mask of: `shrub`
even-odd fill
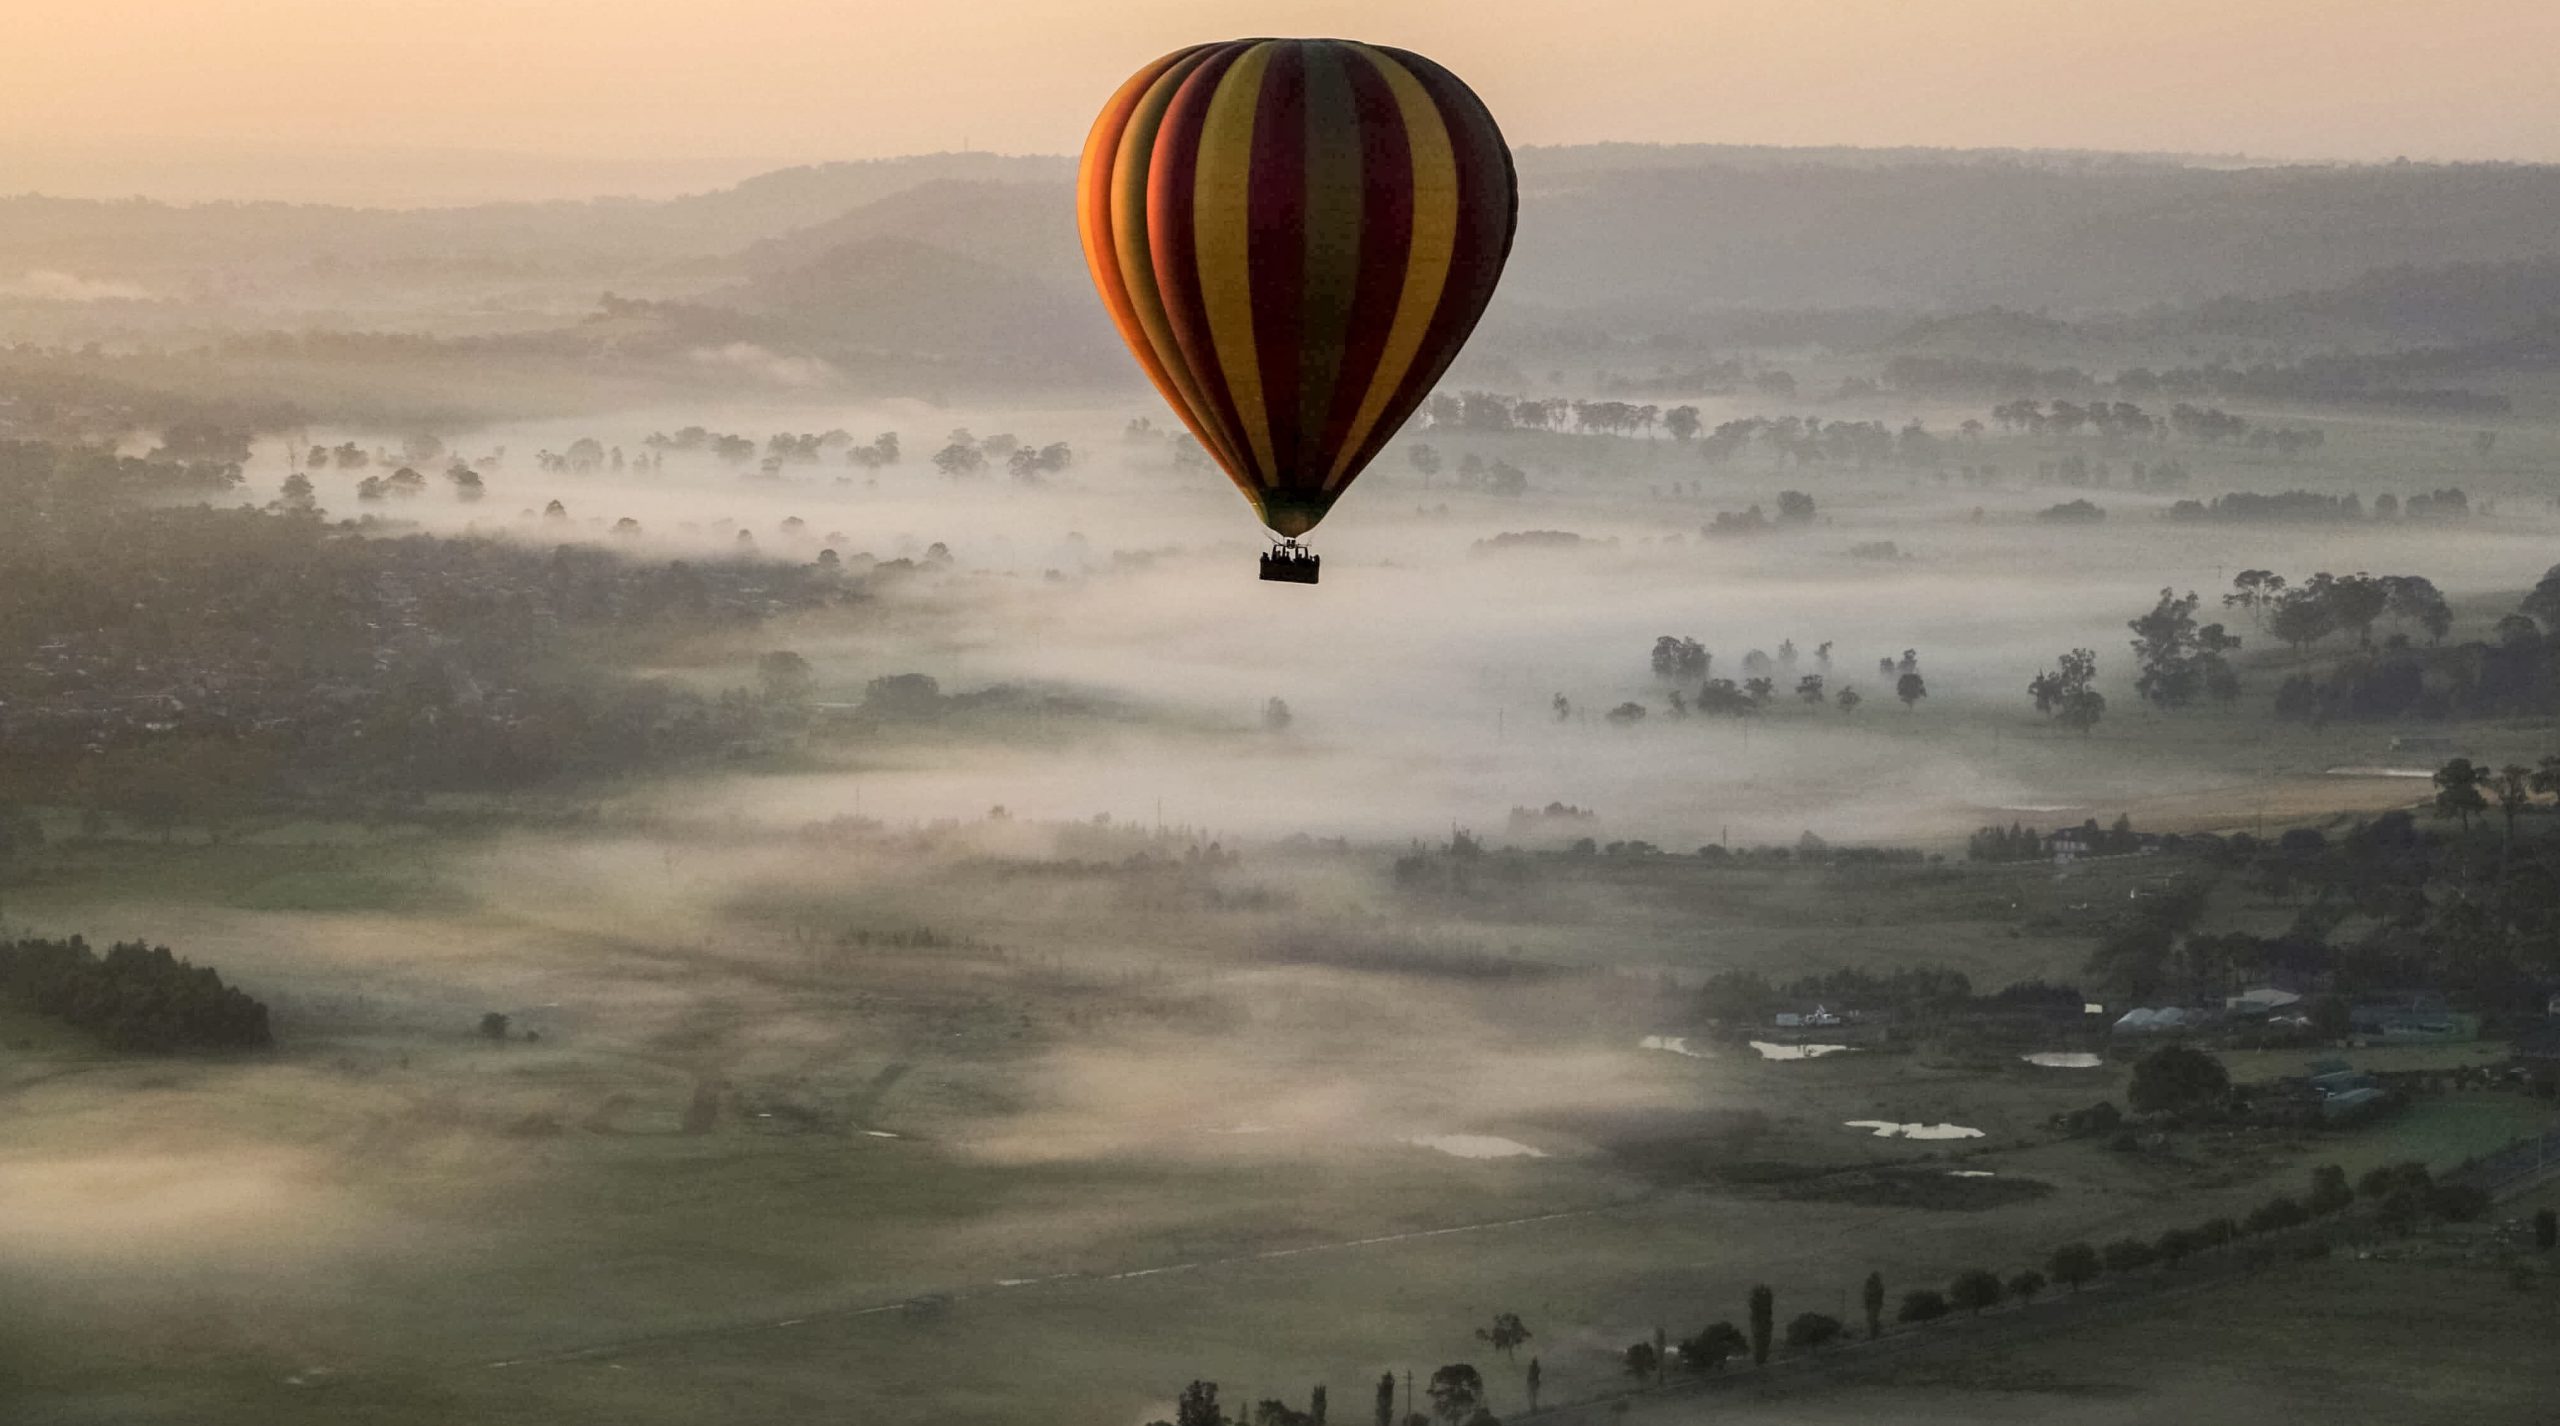
[[[1842,1335],[1842,1323],[1836,1318],[1813,1312],[1807,1312],[1798,1315],[1789,1321],[1785,1333],[1785,1340],[1790,1349],[1801,1350],[1817,1349]]]
[[[2490,1208],[2491,1200],[2487,1192],[2473,1185],[2437,1185],[2426,1194],[2425,1205],[2433,1216],[2448,1222],[2468,1222],[2476,1220]]]
[[[1945,1297],[1934,1289],[1915,1289],[1904,1294],[1896,1319],[1904,1323],[1924,1323],[1948,1316],[1951,1309]]]
[[[2289,1196],[2279,1195],[2250,1211],[2243,1223],[2245,1230],[2253,1234],[2275,1231],[2298,1226],[2307,1221],[2309,1216],[2301,1204]]]
[[[2358,1191],[2366,1197],[2379,1200],[2387,1198],[2396,1191],[2406,1188],[2421,1193],[2433,1185],[2432,1174],[2421,1161],[2405,1161],[2396,1164],[2381,1166],[2368,1171],[2357,1182]]]
[[[1977,1314],[1989,1307],[1997,1305],[2003,1298],[2003,1289],[2000,1279],[1992,1272],[1982,1269],[1973,1269],[1959,1274],[1950,1284],[1948,1298],[1952,1306]]]
[[[1719,1321],[1679,1344],[1683,1365],[1691,1371],[1704,1372],[1719,1369],[1727,1360],[1747,1353],[1750,1345],[1744,1334],[1729,1321]]]
[[[2012,1275],[2005,1284],[2008,1294],[2022,1302],[2032,1302],[2048,1284],[2045,1274],[2033,1268],[2026,1268]]]
[[[2149,1265],[2158,1257],[2152,1245],[2139,1239],[2123,1238],[2107,1244],[2102,1255],[2107,1271],[2120,1273],[2133,1271]]]
[[[2166,1231],[2155,1241],[2153,1248],[2158,1260],[2172,1267],[2203,1246],[2195,1230],[2181,1228]]]
[[[2064,1283],[2074,1291],[2100,1275],[2102,1260],[2097,1251],[2085,1242],[2075,1242],[2056,1249],[2050,1256],[2046,1266],[2053,1280]]]
[[[2203,1107],[2220,1102],[2229,1092],[2228,1072],[2214,1056],[2190,1046],[2173,1044],[2155,1049],[2136,1062],[2128,1091],[2129,1101],[2137,1113],[2174,1112]]]

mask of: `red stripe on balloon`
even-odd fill
[[[1254,124],[1247,270],[1264,419],[1272,443],[1272,469],[1259,473],[1267,487],[1286,486],[1308,458],[1298,413],[1307,280],[1306,229],[1308,221],[1307,141],[1307,45],[1291,41],[1278,45],[1265,70]]]
[[[1198,266],[1194,204],[1198,151],[1210,101],[1233,64],[1253,43],[1245,40],[1224,45],[1204,59],[1182,83],[1159,126],[1151,158],[1147,205],[1151,256],[1167,320],[1205,408],[1196,414],[1216,429],[1243,468],[1236,473],[1261,485],[1252,468],[1253,450],[1236,411],[1202,301],[1202,276]]]

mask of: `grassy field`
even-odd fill
[[[1553,1400],[1609,1389],[1626,1341],[1737,1315],[1752,1282],[1776,1286],[1782,1309],[1838,1311],[1870,1268],[1903,1285],[2035,1260],[2058,1241],[2157,1231],[2301,1187],[2313,1164],[2462,1159],[2549,1120],[2548,1105],[2501,1092],[2443,1096],[2357,1134],[2198,1134],[2134,1155],[2050,1134],[2052,1114],[2124,1094],[2124,1064],[2080,1071],[1896,1052],[1779,1063],[1700,1037],[1696,1057],[1638,1048],[1639,1037],[1693,1029],[1684,984],[1730,966],[1782,975],[1832,964],[1951,963],[1985,983],[2073,970],[2106,908],[2164,872],[2149,858],[2036,868],[1785,869],[1535,858],[1482,899],[1399,895],[1381,853],[1258,855],[1207,879],[1243,901],[1119,872],[1016,877],[959,850],[515,837],[335,845],[104,848],[68,857],[12,900],[36,928],[133,924],[277,998],[287,1048],[263,1061],[103,1062],[56,1034],[6,1052],[0,1283],[45,1305],[0,1327],[31,1421],[836,1419],[887,1422],[1147,1419],[1192,1375],[1294,1399],[1322,1380],[1346,1403],[1381,1371],[1481,1357],[1471,1328],[1507,1309],[1531,1321]],[[1971,1125],[1982,1138],[1917,1144],[1846,1127],[1852,1118]],[[1503,1138],[1541,1155],[1464,1159],[1407,1141],[1447,1133]],[[2356,1052],[2374,1068],[2470,1059],[2469,1050]],[[708,1133],[682,1132],[686,1105],[708,1091],[720,1114]],[[2301,1056],[2238,1056],[2244,1079],[2291,1072]],[[482,1009],[514,1016],[511,1044],[473,1034]],[[932,945],[879,940],[938,927]]]

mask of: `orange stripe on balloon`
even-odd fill
[[[1165,296],[1158,282],[1151,237],[1151,174],[1165,116],[1183,85],[1224,46],[1208,45],[1187,52],[1157,77],[1134,108],[1113,163],[1108,195],[1112,210],[1116,263],[1141,331],[1132,348],[1143,345],[1174,390],[1165,394],[1170,405],[1209,455],[1250,493],[1241,478],[1235,477],[1237,444],[1218,422],[1201,374],[1193,369],[1176,336]]]
[[[1168,54],[1139,71],[1111,98],[1091,129],[1079,164],[1078,191],[1078,230],[1091,277],[1109,315],[1144,372],[1166,400],[1189,423],[1180,392],[1141,319],[1121,263],[1113,218],[1114,174],[1125,133],[1152,84],[1198,49],[1193,47]]]

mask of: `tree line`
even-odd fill
[[[148,1053],[263,1049],[273,1044],[267,1007],[238,988],[226,985],[215,970],[174,956],[168,948],[137,941],[115,943],[102,957],[77,935],[65,940],[24,939],[0,945],[0,994],[93,1035],[117,1050]]]

